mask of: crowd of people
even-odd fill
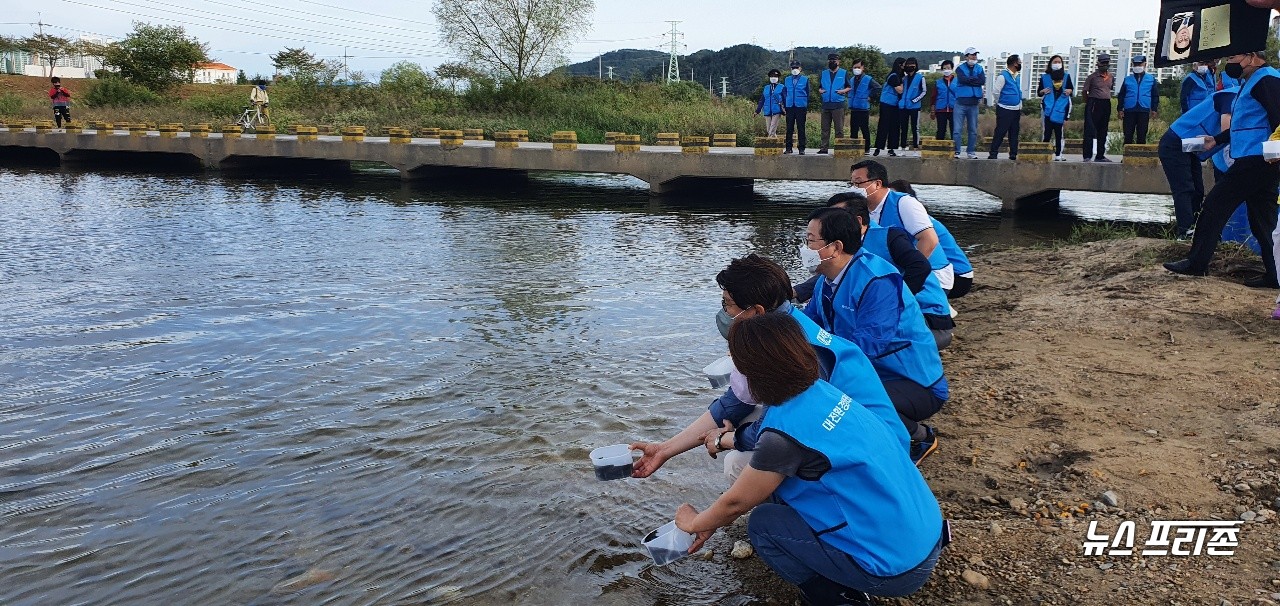
[[[922,587],[950,536],[938,504],[917,466],[938,449],[938,432],[925,422],[944,407],[950,392],[940,352],[950,344],[955,325],[950,301],[965,295],[973,284],[973,267],[951,235],[925,208],[908,182],[891,180],[885,165],[869,159],[851,165],[848,188],[809,213],[798,247],[803,266],[814,277],[795,287],[780,264],[756,254],[733,260],[715,277],[722,294],[715,324],[727,343],[733,366],[727,390],[682,431],[662,442],[636,442],[629,445],[643,454],[634,467],[634,477],[649,477],[673,457],[702,446],[712,457],[722,457],[731,488],[702,512],[687,503],[676,511],[676,526],[696,536],[691,551],[697,551],[715,530],[752,511],[747,532],[763,560],[813,604],[870,604],[868,594],[905,597]]]

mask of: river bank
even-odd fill
[[[1275,512],[1280,491],[1280,357],[1280,323],[1268,319],[1275,292],[1244,288],[1237,280],[1261,269],[1260,262],[1240,254],[1218,254],[1213,277],[1194,279],[1168,274],[1159,263],[1183,256],[1187,245],[1148,239],[1128,239],[1049,249],[1019,249],[985,254],[975,259],[978,286],[960,302],[956,342],[945,355],[953,397],[936,419],[941,448],[922,467],[955,529],[955,539],[928,585],[910,599],[877,601],[883,604],[1280,604],[1280,535]],[[1142,552],[1154,520],[1252,520],[1242,528],[1234,557],[1085,557],[1082,546],[1091,520],[1110,535],[1123,521],[1136,521],[1135,554]],[[745,534],[741,524],[713,538],[714,558],[745,578],[743,592],[765,603],[791,603],[797,596],[755,557],[738,563],[727,556],[731,543]],[[1102,503],[1107,490],[1117,506]]]

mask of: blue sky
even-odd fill
[[[687,0],[597,0],[593,27],[571,51],[569,62],[584,61],[616,48],[664,48],[670,20],[681,20],[682,53],[749,42],[778,50],[796,46],[841,46],[857,43],[876,44],[887,51],[980,48],[984,53],[1023,52],[1051,44],[1062,51],[1088,37],[1106,40],[1129,37],[1138,29],[1154,30],[1159,0],[1076,0],[1046,4],[1025,0],[912,0],[805,3],[804,13],[786,9],[797,5],[757,0],[694,2]],[[252,74],[272,72],[268,55],[286,46],[303,46],[321,56],[339,59],[346,50],[351,68],[373,76],[396,61],[409,60],[429,68],[450,59],[449,49],[439,43],[429,1],[369,0],[357,4],[336,0],[45,0],[27,3],[12,2],[0,16],[0,34],[28,36],[39,20],[47,24],[46,31],[73,37],[82,32],[120,37],[130,30],[132,21],[183,25],[190,34],[209,44],[216,58]]]

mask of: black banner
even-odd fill
[[[1243,0],[1161,0],[1155,61],[1156,68],[1192,62],[1213,60],[1243,53],[1265,50],[1272,10],[1252,7]]]

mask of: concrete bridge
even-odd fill
[[[626,174],[646,181],[655,194],[723,188],[750,188],[754,180],[847,180],[853,159],[821,155],[762,156],[747,148],[713,148],[707,153],[683,153],[679,147],[645,145],[637,152],[617,152],[612,145],[580,144],[576,150],[553,150],[551,143],[520,143],[517,149],[498,149],[493,141],[466,141],[462,147],[447,149],[436,139],[413,139],[406,143],[391,143],[387,137],[369,137],[356,141],[325,135],[307,141],[289,135],[225,137],[218,133],[196,138],[186,133],[161,137],[159,132],[98,134],[94,131],[75,133],[11,129],[0,131],[0,166],[22,160],[91,167],[101,163],[125,164],[135,168],[161,162],[226,170],[310,168],[326,171],[349,169],[351,162],[381,162],[399,170],[405,179],[429,179],[444,176],[472,175],[486,179],[504,176],[522,177],[529,171],[551,171]],[[1022,211],[1055,205],[1061,189],[1119,193],[1168,194],[1170,190],[1160,167],[1111,163],[1057,162],[1038,164],[1000,160],[954,160],[950,158],[880,157],[876,159],[886,165],[892,178],[922,184],[972,187],[1002,198],[1004,209]]]

